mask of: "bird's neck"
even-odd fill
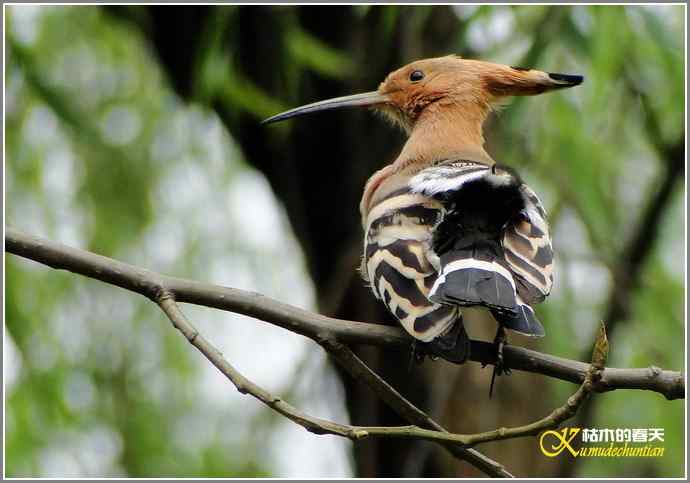
[[[482,132],[482,125],[489,112],[489,107],[484,108],[476,105],[470,105],[466,108],[461,104],[454,103],[446,105],[441,104],[429,106],[418,118],[403,149],[395,161],[372,175],[366,184],[360,208],[364,222],[369,211],[376,200],[402,182],[406,182],[409,177],[439,161],[455,159],[470,160],[492,165],[494,161],[483,148],[484,140]]]
[[[393,165],[396,172],[415,172],[442,160],[449,159],[463,159],[493,164],[493,160],[485,150],[482,126],[488,114],[488,109],[474,105],[465,108],[462,104],[430,106],[420,116],[416,122],[405,145]]]

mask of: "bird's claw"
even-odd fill
[[[507,343],[505,339],[506,338],[502,338],[496,342],[497,349],[496,362],[495,367],[496,375],[511,375],[511,369],[505,365],[504,358],[503,348]]]
[[[495,363],[490,386],[489,397],[491,398],[496,377],[503,375],[511,375],[511,370],[505,364],[503,350],[504,347],[507,343],[507,338],[505,330],[502,326],[499,326],[494,341],[496,348],[496,361]]]

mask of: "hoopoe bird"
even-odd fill
[[[539,198],[512,169],[497,165],[485,150],[482,126],[489,113],[508,96],[533,95],[581,84],[583,76],[558,74],[450,56],[415,61],[389,74],[376,91],[321,101],[293,109],[266,119],[264,123],[275,122],[310,113],[353,106],[373,107],[407,132],[408,138],[397,159],[374,174],[365,185],[360,210],[365,236],[361,271],[376,298],[381,300],[416,343],[413,349],[422,360],[427,355],[461,363],[469,357],[470,342],[463,323],[463,312],[474,313],[467,308],[480,307],[491,314],[498,324],[496,340],[499,374],[506,328],[526,335],[539,337],[544,335],[543,327],[536,317],[532,306],[544,300],[551,290],[553,282],[553,253],[546,213]]]

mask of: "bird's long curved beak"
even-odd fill
[[[362,107],[379,105],[388,102],[387,96],[376,91],[368,92],[325,100],[309,104],[295,108],[273,116],[262,121],[262,124],[268,124],[311,113],[328,110],[349,107]]]

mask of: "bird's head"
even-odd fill
[[[459,115],[477,113],[485,116],[492,107],[508,96],[538,94],[556,89],[575,86],[582,82],[583,76],[548,73],[533,69],[515,67],[475,60],[464,59],[454,55],[427,59],[413,62],[389,74],[376,91],[331,99],[302,106],[271,117],[263,123],[275,122],[305,114],[339,108],[359,106],[374,107],[409,132],[424,113],[445,108],[457,111]]]

